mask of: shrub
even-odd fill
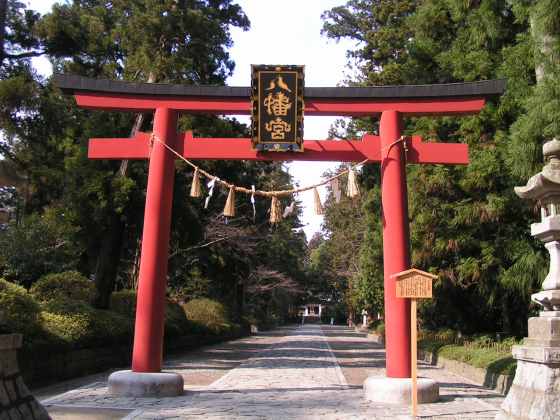
[[[66,270],[74,268],[78,261],[79,247],[72,241],[77,228],[71,224],[69,218],[63,216],[63,209],[50,208],[45,210],[43,215],[33,215],[26,217],[19,223],[11,223],[6,230],[0,231],[0,263],[4,277],[28,288],[38,279],[47,273]]]
[[[44,330],[48,335],[69,345],[74,348],[80,348],[98,345],[106,345],[110,343],[120,343],[129,341],[132,336],[132,324],[131,320],[113,312],[109,311],[91,309],[90,311],[77,313],[60,313],[42,312],[42,325]]]
[[[95,287],[93,283],[76,271],[67,271],[65,272],[48,274],[40,278],[30,289],[31,294],[40,302],[47,302],[51,300],[65,298],[71,300],[86,302],[90,302],[93,298],[95,293]]]
[[[194,299],[182,305],[188,319],[205,327],[215,334],[219,334],[231,330],[232,326],[228,318],[228,315],[224,305],[214,300],[204,298],[199,299]]]
[[[27,334],[35,332],[39,326],[39,319],[40,307],[30,294],[22,287],[0,278],[0,310],[2,313],[4,328],[6,332]]]
[[[186,314],[181,305],[173,301],[168,300],[166,305],[165,320],[165,332],[166,336],[179,336],[188,333],[192,331],[191,324],[187,318]]]
[[[126,316],[130,318],[134,318],[136,309],[136,302],[137,300],[136,291],[127,289],[125,289],[112,293],[110,299],[110,309],[122,315]]]
[[[54,299],[50,300],[41,304],[41,309],[46,312],[57,314],[75,314],[84,313],[84,314],[92,312],[94,309],[92,306],[82,301],[71,300],[67,298],[63,297],[64,298]]]
[[[192,325],[187,319],[185,312],[179,304],[167,299],[165,315],[165,332],[166,336],[178,336],[186,334],[192,330]],[[113,292],[111,296],[110,305],[111,310],[129,318],[134,319],[136,310],[137,296],[136,291],[132,290],[124,289],[117,292]]]
[[[376,333],[382,336],[385,336],[385,326],[384,322],[380,322],[377,326],[375,332],[376,330]]]
[[[438,353],[442,357],[466,363],[476,367],[487,369],[493,373],[513,375],[515,373],[516,363],[509,352],[507,353],[498,352],[490,348],[472,348],[462,345],[448,345],[441,347]]]

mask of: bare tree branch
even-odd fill
[[[47,51],[29,51],[21,53],[18,54],[14,54],[4,53],[3,57],[5,58],[12,59],[19,59],[37,57],[41,56],[47,53],[45,52]]]

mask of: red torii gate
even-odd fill
[[[412,136],[406,151],[400,141],[402,118],[406,116],[426,116],[465,115],[479,113],[487,99],[501,94],[506,86],[504,80],[432,85],[412,85],[377,87],[334,87],[305,89],[305,115],[340,116],[380,116],[380,136],[366,135],[360,140],[304,141],[304,153],[263,153],[252,150],[251,139],[207,138],[194,138],[191,133],[176,133],[176,125],[178,113],[206,113],[224,115],[249,115],[251,111],[250,88],[137,83],[94,79],[68,75],[55,75],[55,82],[64,92],[73,94],[78,105],[85,108],[133,112],[155,111],[153,132],[161,141],[188,159],[285,160],[320,161],[381,162],[386,342],[386,371],[389,378],[410,378],[410,309],[408,300],[395,298],[395,282],[391,275],[410,268],[409,243],[409,226],[406,179],[406,163],[431,164],[468,164],[468,148],[466,144],[424,143],[419,136]],[[139,133],[133,138],[90,139],[88,156],[93,159],[150,159],[139,279],[132,366],[134,372],[161,372],[162,358],[165,297],[175,158],[159,141],[150,146],[150,133]]]

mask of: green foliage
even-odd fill
[[[376,333],[382,336],[386,335],[385,334],[385,324],[382,322],[378,324],[375,329]]]
[[[7,331],[11,333],[19,333],[26,334],[35,332],[38,327],[40,308],[38,304],[26,290],[22,287],[0,278],[0,322]]]
[[[514,375],[516,368],[516,361],[511,357],[511,353],[499,353],[487,348],[470,348],[463,346],[447,345],[440,348],[437,354],[448,359],[455,360],[480,368],[488,369],[491,373],[510,375]]]
[[[137,298],[136,291],[132,290],[122,289],[122,290],[111,293],[110,304],[110,309],[122,315],[130,318],[134,318],[136,309],[136,304]]]
[[[327,302],[329,306],[344,304],[347,308],[345,320],[363,309],[364,297],[361,292],[367,293],[368,280],[360,276],[360,252],[365,236],[367,216],[366,209],[358,199],[350,199],[344,195],[337,204],[333,191],[330,191],[325,204],[325,213],[322,228],[322,232],[311,239],[308,245],[307,270],[308,280],[306,285],[309,295]],[[339,181],[341,188],[347,183],[347,179],[344,175]]]
[[[193,331],[193,324],[187,318],[184,310],[181,305],[171,300],[167,300],[165,311],[165,334],[167,338],[172,337],[178,337],[189,333]],[[123,289],[112,293],[110,301],[110,310],[131,319],[135,319],[137,296],[136,291]]]
[[[89,303],[92,301],[95,290],[94,284],[89,280],[76,271],[67,271],[65,272],[48,274],[42,277],[31,286],[30,293],[40,302],[47,302],[54,300],[64,299]]]
[[[343,301],[339,303],[327,305],[326,308],[322,312],[321,318],[321,322],[325,324],[330,324],[331,318],[333,318],[335,324],[345,324],[347,320],[347,308]]]
[[[433,332],[427,331],[421,331],[419,335],[419,347],[424,350],[439,355],[448,359],[455,360],[477,367],[485,369],[492,373],[510,375],[515,375],[516,363],[511,356],[511,349],[514,344],[520,344],[518,340],[512,337],[507,338],[501,341],[497,341],[492,337],[488,335],[464,336],[460,335],[456,331],[447,329]]]
[[[165,313],[165,333],[167,337],[179,336],[187,334],[193,331],[193,323],[188,320],[184,310],[181,305],[173,301],[168,300],[166,304]]]
[[[187,316],[190,321],[200,324],[212,332],[218,334],[231,328],[231,323],[228,316],[227,311],[223,304],[211,299],[202,298],[200,299],[194,299],[182,305],[182,307]]]
[[[89,313],[93,311],[93,307],[85,302],[81,300],[72,300],[66,297],[57,297],[41,303],[41,307],[42,311],[47,312],[52,314],[65,315],[85,313]]]
[[[29,288],[36,280],[45,274],[74,268],[77,263],[77,251],[71,237],[75,231],[60,211],[53,209],[48,209],[42,216],[34,215],[28,217],[18,224],[10,224],[6,230],[0,232],[0,264],[4,277]]]
[[[138,0],[113,2],[111,7],[105,7],[105,2],[78,0],[70,4],[55,5],[51,13],[45,16],[40,23],[38,31],[48,50],[60,56],[70,56],[74,59],[70,66],[73,72],[93,71],[98,73],[102,69],[116,76],[130,77],[139,72],[146,78],[149,72],[169,80],[187,80],[193,83],[222,84],[234,67],[226,48],[231,46],[230,27],[249,28],[249,21],[239,6],[223,0],[210,2],[197,0],[191,0],[186,4],[179,5],[173,0]],[[105,57],[105,61],[98,58]]]
[[[470,81],[507,77],[507,91],[503,97],[488,104],[479,115],[461,118],[409,118],[404,121],[404,133],[420,134],[428,141],[461,141],[469,144],[470,163],[467,168],[427,165],[407,166],[412,265],[438,274],[433,300],[422,304],[421,311],[423,322],[431,328],[454,327],[468,333],[480,331],[507,331],[513,334],[523,334],[531,307],[529,297],[540,285],[546,270],[545,257],[541,246],[529,236],[528,227],[535,217],[530,208],[513,194],[513,186],[522,184],[542,166],[540,145],[544,139],[558,135],[559,107],[558,25],[559,13],[554,1],[532,2],[493,0],[470,2],[431,0],[420,2],[383,2],[376,0],[350,1],[325,13],[324,33],[335,39],[349,38],[358,42],[349,54],[350,63],[357,75],[348,85],[408,83],[413,84]],[[378,307],[381,298],[382,252],[381,231],[377,220],[369,219],[366,224],[359,271],[351,284],[358,293],[352,292],[356,305]],[[368,209],[364,214],[370,217],[379,207],[378,179],[371,178],[362,188]],[[378,129],[378,121],[356,120],[341,126],[343,136],[360,130],[374,132]],[[545,74],[536,85],[535,69]]]
[[[45,333],[49,335],[51,340],[55,340],[75,348],[82,348],[128,343],[132,336],[133,327],[132,320],[110,311],[98,310],[90,310],[86,312],[70,313],[57,313],[43,312],[41,325]]]
[[[5,240],[6,256],[18,249],[21,256],[15,263],[10,258],[4,275],[29,287],[36,279],[47,273],[75,269],[96,280],[95,307],[107,308],[112,290],[137,288],[140,238],[143,224],[147,167],[146,161],[92,161],[87,158],[87,140],[93,137],[129,137],[133,128],[152,132],[152,118],[148,113],[137,120],[132,114],[83,110],[77,107],[73,98],[63,95],[51,82],[36,76],[27,57],[9,57],[0,63],[0,124],[4,141],[0,142],[0,152],[19,171],[25,174],[25,184],[18,189],[25,216],[39,218],[50,205],[64,210],[64,221],[72,230],[57,243],[56,253],[71,249],[75,254],[58,260],[52,251],[44,264],[37,252],[45,247],[29,246],[49,237],[41,233],[24,243],[20,227],[9,227]],[[21,5],[13,8],[6,33],[19,35],[3,43],[9,51],[32,49],[49,57],[56,72],[120,80],[166,82],[184,84],[224,84],[234,67],[228,51],[232,44],[231,28],[247,29],[250,23],[241,8],[228,0],[209,1],[193,0],[179,4],[174,0],[116,1],[107,7],[106,2],[78,0],[54,5],[50,13],[40,16]],[[257,200],[254,221],[246,201],[238,199],[239,216],[225,224],[221,215],[225,193],[217,189],[208,209],[203,209],[198,200],[188,197],[193,168],[178,162],[175,178],[169,269],[170,294],[180,300],[208,297],[224,303],[236,322],[244,315],[244,303],[251,307],[264,307],[266,312],[281,312],[295,297],[282,292],[249,293],[245,280],[251,276],[253,261],[266,261],[269,269],[288,275],[296,284],[304,283],[302,253],[306,247],[297,214],[272,229],[267,221],[268,200]],[[279,162],[228,162],[204,162],[204,169],[238,185],[254,185],[260,189],[277,189],[291,184],[290,177]],[[178,123],[179,131],[192,130],[196,136],[221,137],[247,137],[247,127],[234,119],[204,115],[190,116],[182,115]],[[132,315],[133,308],[121,311]]]

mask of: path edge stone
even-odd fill
[[[466,363],[446,358],[439,356],[436,352],[432,352],[418,349],[418,359],[431,365],[439,367],[466,378],[480,385],[496,391],[505,396],[513,384],[514,376],[494,373],[488,371],[488,369],[479,368]]]

